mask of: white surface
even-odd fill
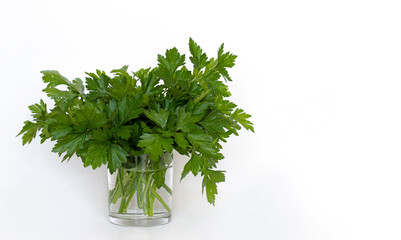
[[[0,67],[1,71],[0,126],[1,173],[0,178],[0,239],[283,239],[400,239],[401,211],[400,169],[401,143],[401,9],[399,1],[165,1],[31,1],[1,0],[0,5]],[[29,116],[27,106],[44,97],[40,70],[56,69],[69,78],[84,77],[84,71],[93,71],[97,68],[109,70],[129,63],[131,70],[156,65],[156,55],[173,46],[188,54],[187,42],[191,35],[212,57],[220,43],[225,42],[226,49],[239,55],[236,67],[231,71],[233,100],[253,115],[256,134],[243,132],[224,146],[225,159],[218,167],[227,170],[227,182],[220,185],[215,208],[201,194],[201,179],[189,176],[179,185],[178,179],[185,160],[182,156],[175,159],[174,214],[171,224],[153,228],[129,228],[114,226],[107,221],[105,167],[95,171],[83,168],[77,158],[62,164],[56,154],[50,153],[52,143],[41,145],[36,141],[25,147],[21,147],[21,140],[15,136]]]

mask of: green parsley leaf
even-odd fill
[[[136,90],[136,79],[127,72],[128,66],[124,66],[120,69],[117,69],[110,71],[116,75],[114,77],[110,79],[110,86],[108,89],[110,96],[116,99],[121,100],[124,96],[133,94]]]
[[[174,73],[177,69],[179,67],[185,64],[185,55],[180,55],[177,49],[178,48],[173,48],[166,51],[165,56],[163,56],[159,54],[158,57],[158,62],[159,62],[158,66],[157,75],[164,80],[168,82],[174,79],[173,78]]]
[[[71,83],[68,79],[61,75],[58,71],[50,70],[41,71],[41,72],[44,76],[42,78],[45,83],[48,83],[47,88],[53,88],[59,85],[65,85],[70,86],[71,84]]]
[[[203,156],[195,152],[193,152],[189,161],[185,164],[181,177],[180,181],[182,181],[182,179],[186,177],[187,174],[191,171],[194,176],[198,176],[196,175],[202,170],[203,166]]]
[[[202,120],[200,124],[206,129],[209,134],[215,138],[219,138],[223,141],[222,137],[225,132],[225,128],[229,128],[231,124],[229,119],[222,114],[218,112],[215,111],[210,113]]]
[[[77,78],[73,80],[71,85],[69,87],[70,90],[80,94],[82,96],[86,95],[84,94],[85,88],[83,82],[80,78]]]
[[[216,106],[221,113],[228,115],[230,115],[233,110],[237,105],[235,103],[231,102],[228,100],[224,100],[221,98],[217,98],[215,101]]]
[[[117,122],[119,126],[120,126],[133,119],[138,117],[143,111],[143,108],[141,108],[143,101],[142,97],[140,95],[136,95],[134,96],[125,96],[122,100],[118,102],[118,108],[117,106],[118,112],[118,120]]]
[[[189,46],[192,57],[190,57],[190,59],[193,64],[195,68],[201,69],[205,67],[209,62],[206,60],[208,59],[207,56],[198,45],[191,37],[189,41]]]
[[[218,55],[217,60],[218,63],[216,68],[222,67],[225,68],[231,68],[235,65],[235,61],[237,57],[237,56],[230,53],[231,52],[225,52],[224,54],[224,44],[222,44],[219,49],[218,51]]]
[[[167,169],[165,169],[161,170],[155,171],[153,175],[152,174],[152,178],[154,179],[154,184],[156,188],[161,188],[165,182],[165,177]]]
[[[235,65],[235,61],[237,57],[237,56],[230,53],[231,52],[225,52],[224,54],[224,44],[222,44],[218,51],[217,64],[215,68],[224,78],[224,79],[228,81],[232,81],[226,69],[227,68],[231,68]]]
[[[105,98],[110,96],[109,95],[108,88],[109,84],[109,80],[110,78],[103,72],[98,71],[97,75],[93,73],[90,73],[86,72],[87,76],[91,76],[86,78],[86,88],[90,91],[87,95],[89,99]]]
[[[72,99],[77,96],[75,93],[68,91],[63,91],[56,88],[46,88],[42,90],[44,91],[43,92],[47,93],[47,97],[48,96],[53,99],[58,100],[64,98]]]
[[[22,135],[23,145],[24,145],[27,143],[31,143],[33,139],[34,137],[35,139],[38,130],[40,130],[41,126],[40,124],[34,123],[30,121],[25,121],[22,129],[17,136]]]
[[[236,121],[238,121],[245,129],[250,130],[253,132],[254,132],[253,123],[252,123],[247,119],[251,117],[252,116],[244,112],[244,110],[237,108],[234,112],[231,117]]]
[[[110,129],[106,128],[98,128],[100,129],[95,129],[91,131],[90,132],[90,138],[98,141],[107,142],[112,139],[112,131]]]
[[[141,85],[141,89],[144,96],[153,96],[159,94],[163,91],[163,87],[162,85],[158,85],[160,81],[160,77],[159,79],[154,73],[154,71],[150,71],[150,68],[146,69],[142,69],[136,72],[135,73],[134,75],[140,79]]]
[[[212,91],[214,95],[219,96],[227,97],[231,96],[231,94],[228,89],[228,86],[226,85],[222,82],[218,80],[220,77],[220,73],[214,70],[210,72],[205,76],[205,78],[207,83],[209,87]]]
[[[217,188],[217,183],[222,182],[226,181],[225,180],[224,172],[222,171],[217,171],[208,169],[205,173],[203,178],[202,187],[202,191],[203,193],[205,189],[208,202],[214,205],[215,203],[215,197],[218,193]]]
[[[124,164],[127,160],[128,153],[119,145],[114,143],[111,143],[108,152],[108,165],[107,165],[110,172],[111,173],[115,172],[117,168],[121,168],[123,162]]]
[[[126,126],[122,126],[117,129],[117,136],[122,138],[123,139],[128,140],[130,138],[132,131],[132,126],[130,126],[124,125]]]
[[[158,109],[157,111],[152,109],[149,111],[145,110],[144,112],[147,117],[158,125],[164,129],[166,126],[168,120],[169,114],[169,112],[164,109]]]
[[[66,153],[63,159],[63,161],[66,159],[70,159],[76,151],[83,147],[84,143],[88,140],[88,135],[85,133],[81,134],[77,133],[72,133],[63,137],[59,138],[57,142],[52,150],[52,152],[58,152],[60,156],[64,152]]]
[[[51,137],[52,135],[52,140],[58,139],[67,135],[73,132],[73,127],[69,125],[58,125],[53,127],[49,130],[50,132]]]
[[[92,104],[90,103],[86,103],[74,112],[73,117],[77,124],[80,126],[84,127],[83,130],[97,128],[102,126],[107,123],[106,115],[97,111],[96,107]]]
[[[172,138],[166,138],[158,134],[150,134],[146,133],[141,136],[141,140],[139,141],[138,146],[144,148],[144,153],[149,154],[150,157],[152,161],[158,161],[160,157],[164,152],[165,149],[168,152],[172,152],[173,148],[173,146],[172,146],[174,142]]]
[[[84,161],[84,166],[86,167],[91,165],[93,169],[95,169],[103,164],[107,164],[108,170],[109,168],[110,173],[114,173],[117,169],[122,167],[122,164],[126,162],[128,154],[121,146],[115,143],[112,143],[108,141],[99,141],[95,140],[89,142],[88,146],[88,150],[83,159]]]
[[[41,99],[39,104],[35,104],[31,105],[28,107],[31,111],[32,112],[32,116],[36,119],[40,120],[44,120],[45,116],[47,113],[47,106]]]
[[[208,157],[214,158],[218,158],[218,159],[222,158],[222,155],[218,151],[217,145],[214,143],[214,139],[208,134],[204,133],[191,133],[189,134],[188,135],[188,139],[189,141],[199,152]]]
[[[25,121],[22,129],[17,136],[18,136],[22,135],[23,145],[27,143],[31,143],[34,137],[35,139],[37,132],[43,129],[43,128],[47,128],[45,123],[47,115],[47,107],[43,100],[40,100],[40,103],[31,105],[28,107],[32,113],[32,117],[34,118],[34,122],[30,121]],[[44,140],[48,138],[47,134],[43,134],[41,135],[43,144]]]
[[[90,141],[88,145],[88,148],[86,156],[84,159],[84,165],[85,167],[90,166],[94,169],[98,168],[99,167],[103,164],[107,164],[109,155],[108,152],[110,148],[110,144],[109,142],[97,141]]]
[[[78,79],[74,79],[72,83],[65,77],[61,75],[58,71],[50,70],[45,70],[47,71],[42,71],[40,72],[44,75],[42,78],[45,83],[48,83],[47,87],[43,90],[43,91],[48,93],[49,97],[56,94],[57,96],[56,90],[54,90],[56,86],[62,85],[66,85],[71,92],[72,90],[71,94],[76,93],[81,94],[81,96],[84,96],[84,87],[81,79],[77,78]],[[61,94],[67,94],[65,93],[58,93]]]
[[[201,115],[203,116],[212,104],[213,103],[207,102],[199,102],[198,104],[197,102],[191,110],[194,115]]]
[[[181,109],[178,109],[178,118],[176,128],[177,131],[180,130],[184,131],[189,132],[193,131],[196,127],[196,126],[194,123],[198,122],[202,117],[202,115],[193,115],[192,113],[188,112],[186,112],[183,108],[179,108]]]
[[[178,133],[174,133],[174,140],[180,148],[181,148],[185,150],[188,148],[189,144],[184,135],[184,133],[180,132],[176,132]]]

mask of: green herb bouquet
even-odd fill
[[[171,166],[173,150],[190,157],[181,174],[181,180],[190,172],[194,175],[200,174],[203,178],[202,191],[206,193],[207,201],[214,205],[217,188],[216,184],[225,181],[224,171],[215,170],[217,162],[224,158],[220,151],[222,147],[220,143],[233,134],[237,135],[241,127],[254,132],[253,125],[249,120],[250,116],[227,99],[230,95],[226,82],[231,80],[227,70],[235,65],[236,56],[224,50],[224,43],[220,46],[216,58],[209,58],[193,40],[189,39],[190,60],[193,68],[189,70],[185,65],[185,55],[181,55],[176,48],[168,49],[164,55],[158,55],[158,67],[142,69],[132,73],[128,73],[128,66],[111,71],[111,76],[99,70],[94,73],[88,73],[84,83],[78,78],[70,81],[57,71],[42,71],[43,80],[48,86],[43,90],[54,102],[54,108],[48,110],[44,101],[29,106],[34,120],[25,122],[21,132],[23,145],[30,143],[39,132],[42,143],[48,139],[56,142],[52,150],[68,161],[74,154],[82,160],[85,167],[90,166],[94,169],[106,164],[110,174],[116,175],[115,182],[109,192],[109,204],[118,204],[116,212],[121,215],[128,212],[130,202],[135,202],[137,209],[141,210],[146,218],[154,215],[153,207],[156,201],[160,203],[167,213],[171,209],[158,192],[163,190],[171,195],[173,190],[165,183],[166,175],[166,166]],[[141,166],[149,170],[139,172],[129,171]]]

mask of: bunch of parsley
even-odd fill
[[[104,71],[97,70],[96,73],[87,73],[85,84],[78,77],[71,82],[57,71],[43,71],[43,80],[48,86],[43,90],[55,103],[54,107],[48,111],[44,101],[29,106],[34,121],[26,121],[19,135],[22,135],[23,145],[31,142],[40,131],[41,144],[48,139],[56,142],[52,151],[64,156],[63,161],[75,155],[82,159],[84,166],[91,166],[95,169],[106,163],[110,173],[131,165],[133,157],[148,153],[152,161],[157,162],[165,151],[171,153],[174,149],[179,153],[190,157],[183,170],[181,180],[190,172],[195,176],[200,173],[203,177],[202,188],[206,193],[207,199],[213,205],[217,191],[217,183],[225,181],[224,171],[215,170],[217,162],[223,158],[220,142],[225,142],[228,137],[233,134],[237,135],[241,127],[254,132],[253,125],[249,120],[250,116],[226,98],[231,95],[225,82],[232,81],[226,69],[234,67],[236,56],[228,52],[224,52],[224,44],[218,49],[217,58],[209,58],[191,38],[189,42],[190,60],[193,65],[192,71],[185,66],[185,55],[181,55],[176,48],[168,49],[164,55],[158,55],[158,66],[154,68],[141,69],[130,74],[127,66],[111,71],[112,76],[107,75]]]

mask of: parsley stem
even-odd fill
[[[134,180],[136,180],[136,176],[135,171],[130,182],[129,188],[127,189],[132,189],[131,192],[128,197],[125,208],[127,208],[129,203],[131,202],[132,198],[136,191],[137,186],[137,182]]]
[[[155,195],[154,194],[150,194],[150,191],[149,193],[150,197],[149,195],[150,205],[152,206],[150,214],[151,214],[152,217],[153,215],[153,208],[155,199]],[[151,188],[154,188],[154,180],[151,186]]]
[[[120,196],[121,192],[120,190],[120,186],[118,184],[111,192],[110,200],[110,204],[116,204],[117,201]]]
[[[137,203],[139,208],[143,208],[142,196],[143,194],[143,184],[141,184],[143,178],[143,174],[145,173],[141,172],[143,173],[139,173],[138,179],[137,192]]]
[[[150,187],[150,192],[151,190],[154,195],[165,208],[169,213],[171,211],[169,207],[164,201],[161,197],[156,191],[153,187],[151,189]]]
[[[119,183],[121,187],[121,200],[119,209],[118,213],[123,213],[126,199],[125,197],[123,181],[123,175],[124,170],[120,169],[116,170],[118,171],[117,176],[119,176]]]
[[[118,213],[122,214],[127,212],[129,205],[136,192],[138,204],[138,208],[142,209],[145,215],[149,216],[153,216],[154,212],[154,203],[156,198],[160,202],[167,211],[171,211],[169,207],[159,194],[157,192],[157,188],[153,178],[154,172],[138,172],[121,169],[117,170],[116,184],[114,189],[110,193],[110,204],[115,203],[120,199],[120,203]],[[164,182],[162,186],[171,196],[173,191]]]
[[[126,182],[125,193],[125,195],[122,195],[121,200],[120,209],[122,209],[122,213],[126,213],[127,211],[128,206],[131,201],[132,198],[136,191],[136,185],[135,181],[136,177],[136,173],[135,171],[131,171],[124,179],[123,182]]]
[[[164,187],[166,191],[171,195],[172,195],[172,189],[168,187],[164,182],[163,185],[163,189]]]
[[[153,206],[150,206],[149,197],[149,188],[152,178],[153,173],[149,173],[147,177],[144,193],[144,198],[143,200],[146,204],[146,214],[149,215],[150,209],[151,208],[153,208]]]

